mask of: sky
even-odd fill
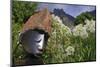
[[[43,8],[47,8],[51,11],[52,11],[56,8],[62,9],[68,14],[74,17],[78,16],[79,14],[83,12],[95,10],[96,9],[95,6],[85,5],[77,5],[65,4],[61,4],[47,3],[39,3],[37,8],[38,10],[42,10]]]

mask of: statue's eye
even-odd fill
[[[38,43],[43,39],[41,39],[37,41],[34,41]]]

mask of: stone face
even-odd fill
[[[49,11],[47,11],[49,10],[45,8],[45,9],[37,13],[36,13],[29,18],[28,20],[23,26],[21,33],[25,33],[27,31],[31,29],[32,30],[37,29],[42,30],[47,33],[50,34],[51,28],[51,16]]]

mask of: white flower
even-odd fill
[[[22,57],[23,56],[19,56],[20,60]]]
[[[63,30],[65,34],[70,35],[72,35],[71,29],[67,26],[64,26]]]
[[[62,23],[62,19],[61,21],[60,17],[54,15],[54,14],[50,15],[52,16],[52,18],[60,23]]]
[[[96,32],[95,31],[95,21],[93,20],[85,20],[86,25],[83,26],[86,28],[87,32],[88,31],[92,33]]]
[[[53,20],[54,20],[58,22],[53,22],[53,23],[56,27],[58,32],[59,29],[59,33],[63,35],[71,35],[72,34],[71,29],[67,26],[65,26],[62,22],[62,21],[59,17],[54,15],[53,13],[52,16]]]
[[[68,46],[66,50],[65,49],[67,56],[72,55],[73,55],[75,51],[74,47],[70,46]]]
[[[85,20],[86,25],[85,23],[85,25],[80,24],[76,26],[75,27],[73,30],[73,35],[75,36],[79,36],[83,38],[87,38],[88,36],[88,31],[92,33],[96,32],[95,31],[95,21],[93,20]]]
[[[84,39],[88,37],[88,32],[87,32],[85,27],[83,27],[83,29],[81,30],[83,30],[80,34],[80,36]]]
[[[79,36],[84,39],[85,38],[89,37],[88,36],[88,34],[85,27],[84,28],[82,24],[80,24],[76,26],[75,27],[73,30],[73,35],[75,36]]]

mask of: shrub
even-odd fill
[[[34,12],[36,8],[37,4],[37,3],[30,2],[20,1],[12,1],[12,16],[13,22],[18,23],[24,23]]]
[[[85,20],[87,19],[92,20],[90,19],[95,19],[94,15],[93,17],[89,12],[85,12],[83,13],[82,13],[75,18],[74,24],[76,25],[81,24],[85,24]]]
[[[72,30],[63,24],[62,23],[62,22],[59,17],[52,15],[52,31],[49,39],[45,50],[42,56],[43,59],[45,64],[57,63],[72,62],[88,61],[92,61],[96,60],[96,47],[95,34],[92,33],[88,31],[87,30],[84,26],[86,26],[81,24],[80,24],[74,27],[75,28],[71,31]],[[74,33],[77,33],[78,36],[74,35]],[[90,20],[87,21],[91,22]],[[75,30],[74,32],[72,31]]]

